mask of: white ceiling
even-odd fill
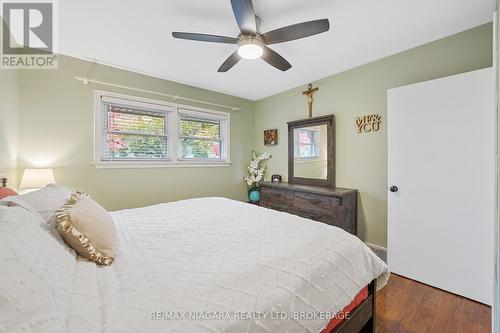
[[[184,31],[217,34],[236,37],[239,32],[228,0],[84,0],[65,0],[58,2],[59,20],[59,51],[64,54],[118,66],[159,77],[241,97],[256,100],[314,81],[339,72],[470,28],[491,21],[496,0],[263,0],[254,0],[255,11],[262,19],[261,31],[265,32],[279,27],[314,19],[329,18],[333,27],[329,32],[300,40],[271,46],[294,66],[284,74],[261,60],[243,60],[227,73],[217,73],[218,66],[236,49],[234,45],[197,42],[172,39],[171,31]]]

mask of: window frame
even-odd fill
[[[100,90],[94,90],[94,161],[91,163],[97,168],[147,168],[170,167],[207,167],[228,166],[231,164],[230,155],[230,113],[222,111],[214,110],[147,98]],[[102,143],[105,142],[103,136],[105,132],[104,115],[106,111],[106,103],[112,103],[126,107],[133,108],[133,107],[156,112],[164,112],[167,124],[165,136],[167,139],[167,157],[159,159],[151,158],[127,159],[129,158],[112,159],[108,160],[102,158],[104,150]],[[180,143],[180,115],[187,113],[200,116],[200,118],[220,120],[221,159],[192,159],[180,158],[180,153],[179,149]]]

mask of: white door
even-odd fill
[[[495,83],[494,70],[490,68],[388,90],[388,186],[388,223],[388,262],[391,272],[491,305],[493,300],[494,260],[495,174],[496,121],[495,112]]]

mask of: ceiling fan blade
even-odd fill
[[[232,9],[237,22],[242,34],[247,35],[255,35],[257,27],[256,24],[256,20],[255,13],[253,5],[252,0],[231,0]]]
[[[307,37],[328,31],[330,28],[330,24],[328,19],[320,19],[318,20],[310,21],[296,24],[274,30],[263,34],[263,39],[267,45],[286,42]]]
[[[239,41],[238,40],[237,38],[228,37],[216,35],[202,34],[198,33],[176,32],[172,32],[172,36],[175,38],[182,39],[197,41],[209,42],[220,43],[235,44]]]
[[[273,50],[265,46],[264,47],[264,52],[262,56],[262,59],[274,67],[282,71],[286,71],[290,69],[292,66],[289,62],[280,55]]]
[[[240,61],[241,57],[239,55],[237,51],[236,51],[230,55],[220,67],[218,70],[218,72],[226,72],[229,70]]]

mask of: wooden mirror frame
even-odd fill
[[[288,122],[288,182],[296,184],[319,186],[335,188],[335,131],[334,129],[335,121],[333,113],[332,115],[323,116]],[[320,179],[296,177],[294,175],[294,129],[305,127],[322,125],[327,124],[327,179]]]

